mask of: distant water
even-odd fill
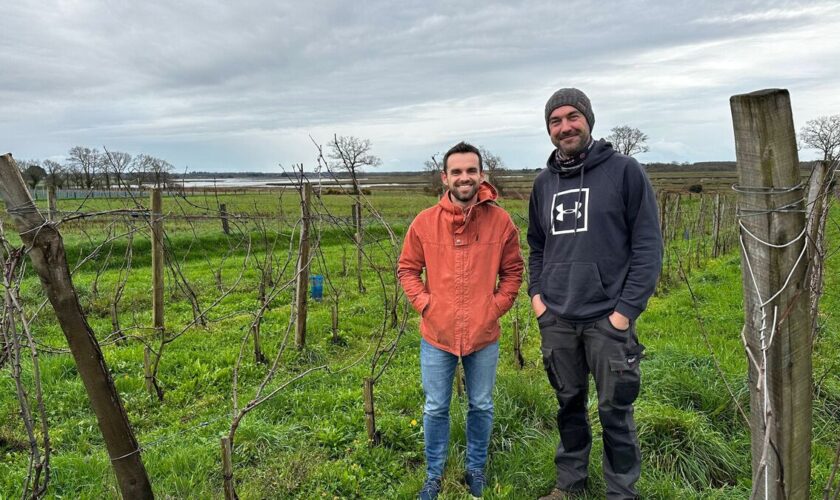
[[[243,177],[239,178],[236,177],[232,178],[224,178],[216,179],[202,178],[192,179],[188,178],[184,179],[179,179],[171,184],[183,185],[187,187],[211,187],[215,186],[220,187],[264,187],[274,185],[293,185],[295,181],[285,177],[262,177],[258,178],[250,177]]]
[[[186,187],[199,188],[211,188],[215,186],[219,188],[252,188],[286,186],[295,185],[297,181],[284,177],[262,177],[258,178],[250,177],[235,178],[211,179],[204,178],[190,179],[182,179],[172,182],[172,185],[182,185]],[[320,179],[310,176],[309,180],[312,184],[317,186],[319,182],[326,187],[338,187],[348,189],[352,187],[351,183],[344,179],[340,183],[333,179],[329,178],[324,178]],[[364,178],[359,178],[358,181],[362,187],[389,187],[407,185],[399,183],[366,183],[370,179]]]

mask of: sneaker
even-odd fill
[[[419,500],[433,500],[437,499],[442,487],[440,478],[427,478],[422,488],[419,493]]]
[[[478,498],[482,497],[483,491],[487,482],[483,471],[479,470],[467,470],[465,476],[465,481],[473,498]]]

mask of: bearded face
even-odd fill
[[[584,115],[574,107],[566,105],[558,108],[553,111],[549,117],[548,126],[549,133],[552,143],[561,151],[564,156],[569,157],[573,156],[581,151],[589,144],[591,136],[590,132],[590,128]]]
[[[478,155],[469,153],[454,153],[448,157],[445,167],[445,171],[441,173],[441,177],[443,184],[447,187],[453,202],[462,206],[466,206],[474,203],[481,183],[485,179],[481,170]]]

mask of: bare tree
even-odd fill
[[[88,189],[93,188],[97,171],[101,165],[101,154],[97,149],[77,146],[69,150],[67,160],[69,165],[80,174],[83,188]]]
[[[83,176],[80,168],[75,164],[71,162],[66,162],[63,167],[64,169],[64,176],[66,183],[69,187],[83,187],[84,183]]]
[[[144,181],[148,182],[158,187],[165,187],[171,175],[174,170],[174,166],[165,160],[151,156],[152,155],[141,154],[136,157],[132,163],[132,168],[137,176],[138,186],[142,185]]]
[[[171,177],[171,174],[174,170],[174,166],[165,160],[152,157],[151,160],[150,167],[151,179],[155,186],[163,187],[167,186]]]
[[[100,185],[102,180],[104,182],[104,186],[106,190],[110,190],[111,186],[111,180],[112,166],[105,152],[98,157],[97,172],[101,178]]]
[[[357,178],[359,173],[366,167],[376,167],[381,165],[381,159],[371,153],[372,144],[369,139],[363,139],[353,136],[340,136],[334,135],[334,139],[327,144],[331,152],[327,155],[334,161],[333,167],[343,169],[347,171],[351,177],[353,185],[353,193],[357,198],[361,193]]]
[[[501,177],[505,169],[504,162],[499,156],[494,154],[483,146],[479,148],[483,161],[483,172],[484,170],[486,180],[495,187],[500,194],[504,194],[504,186]]]
[[[46,183],[57,188],[63,187],[64,183],[64,174],[65,176],[64,168],[60,163],[50,160],[44,160],[43,165],[46,172]]]
[[[108,151],[106,148],[105,153],[105,163],[109,166],[109,170],[114,173],[116,186],[123,187],[124,182],[123,176],[128,172],[133,157],[128,153],[116,151]]]
[[[800,140],[806,147],[818,150],[822,153],[824,162],[830,162],[840,158],[840,114],[824,116],[808,121],[804,127],[800,130]]]
[[[443,194],[444,188],[442,180],[440,175],[443,169],[443,168],[438,157],[440,153],[435,153],[429,159],[424,162],[424,169],[429,181],[429,185],[424,190],[439,197]]]
[[[630,127],[629,125],[622,125],[611,128],[611,132],[607,139],[613,146],[615,150],[628,156],[632,156],[649,151],[649,147],[645,144],[649,137],[637,128]]]

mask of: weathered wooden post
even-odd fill
[[[332,342],[337,344],[340,340],[338,332],[339,332],[339,299],[337,294],[335,293],[334,298],[331,302],[331,322]]]
[[[56,190],[55,186],[51,184],[48,189],[48,197],[49,217],[50,221],[55,221],[57,216]]]
[[[722,199],[720,193],[716,193],[714,197],[714,211],[713,218],[712,241],[712,257],[717,258],[720,253],[720,244],[719,240],[720,234],[721,223],[723,215],[722,206]]]
[[[311,184],[304,182],[300,188],[301,204],[301,227],[299,251],[299,256],[297,265],[295,342],[298,349],[303,349],[305,345],[307,310],[307,294],[309,282],[310,266],[310,244],[309,240],[310,220],[310,207],[312,192]]]
[[[109,455],[122,496],[133,499],[151,499],[154,495],[141,457],[139,447],[95,336],[85,317],[73,285],[61,236],[57,229],[46,221],[36,208],[11,154],[0,155],[0,194],[24,244],[29,248],[28,254],[51,304],[70,348],[80,377],[84,385]]]
[[[155,388],[153,370],[153,364],[151,350],[150,346],[147,343],[144,347],[143,355],[144,385],[145,389],[149,394],[154,395],[155,393]]]
[[[233,475],[232,454],[232,444],[229,436],[221,437],[222,470],[223,468],[223,485],[225,497],[225,500],[237,500],[238,496],[235,490]]]
[[[678,231],[680,227],[680,223],[682,218],[682,213],[680,207],[682,199],[682,193],[675,193],[675,202],[672,204],[671,209],[672,222],[670,223],[671,235],[670,240],[673,241],[677,239]]]
[[[514,311],[513,320],[513,347],[514,361],[516,368],[520,370],[524,368],[524,357],[522,353],[519,313],[518,307],[516,307]]]
[[[353,206],[353,218],[355,229],[354,237],[357,249],[357,283],[359,293],[364,293],[366,291],[363,280],[363,239],[362,208],[361,202],[356,201]]]
[[[228,215],[226,208],[226,204],[222,203],[219,207],[220,211],[220,215],[222,224],[222,228],[225,235],[230,235]]]
[[[152,190],[151,201],[152,270],[153,284],[152,308],[153,322],[153,327],[158,334],[161,334],[164,328],[164,263],[163,240],[162,199],[160,187]]]
[[[825,240],[825,226],[832,199],[830,195],[830,187],[834,178],[832,172],[837,163],[824,160],[817,164],[812,172],[808,190],[807,207],[807,225],[809,265],[808,278],[809,283],[810,303],[809,308],[811,319],[811,325],[812,339],[816,339],[818,332],[820,299],[822,295],[824,286],[824,260],[826,255]]]
[[[164,314],[164,267],[162,205],[161,188],[154,188],[151,192],[151,218],[152,274],[152,318],[155,337],[162,341],[165,333]],[[163,394],[157,383],[155,369],[159,355],[153,358],[150,347],[147,343],[144,349],[145,388],[149,394],[156,395],[162,401]]]
[[[657,198],[658,198],[660,206],[659,207],[659,216],[660,230],[662,234],[666,244],[669,243],[667,237],[669,233],[668,231],[667,218],[667,209],[668,193],[669,192],[662,190]]]
[[[368,377],[364,379],[363,395],[366,429],[368,437],[369,443],[375,446],[379,445],[381,442],[381,434],[376,430],[375,416],[374,393],[374,384],[375,382],[373,378]]]
[[[261,349],[261,324],[264,312],[267,308],[267,299],[266,290],[269,279],[270,267],[262,269],[258,290],[258,316],[252,324],[251,333],[253,337],[255,363],[265,364],[268,361]]]
[[[745,310],[744,342],[749,361],[753,485],[753,498],[778,499],[805,499],[809,497],[812,397],[811,339],[806,278],[804,190],[800,179],[796,140],[788,90],[770,89],[731,97],[730,102],[734,127],[738,177],[737,187]]]

